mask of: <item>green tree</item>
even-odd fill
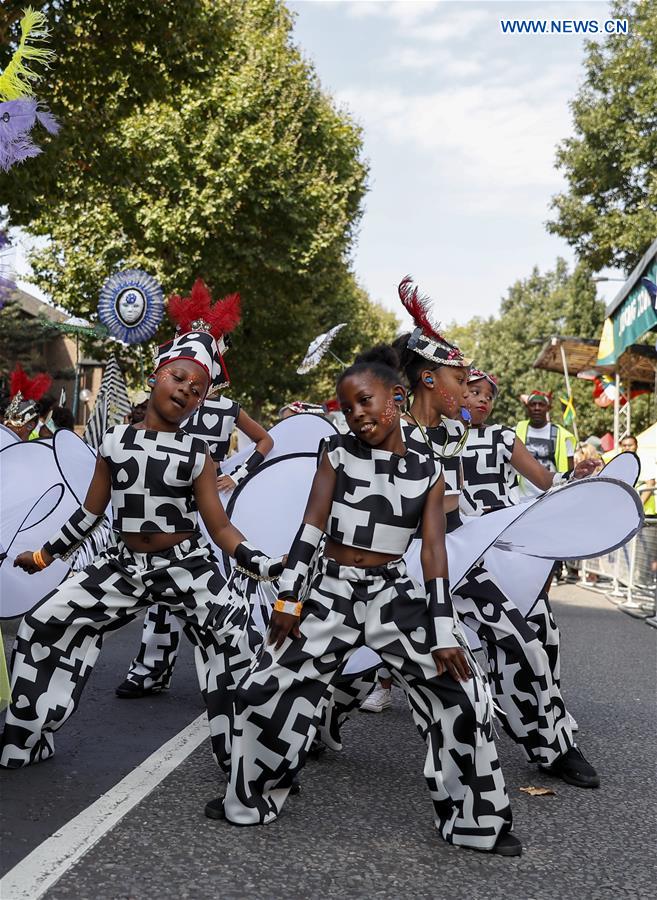
[[[342,321],[348,326],[338,333],[330,348],[336,357],[347,364],[351,363],[357,353],[379,343],[389,343],[394,339],[398,326],[398,321],[395,315],[371,300],[365,291],[359,286],[351,273],[347,273],[343,280],[341,288],[334,297],[330,311],[331,318],[325,318],[319,333]],[[340,363],[328,353],[314,371],[306,375],[296,375],[296,369],[307,349],[305,345],[296,359],[291,360],[287,400],[300,399],[315,402],[323,402],[334,396],[336,378],[342,369]]]
[[[28,371],[35,370],[43,370],[43,361],[45,357],[45,345],[62,333],[44,317],[27,316],[16,301],[8,300],[3,307],[0,331],[0,372],[7,375],[18,362]]]
[[[499,316],[486,319],[476,317],[464,325],[449,326],[447,332],[468,356],[472,356],[477,366],[498,376],[500,390],[495,412],[496,422],[513,425],[526,415],[520,400],[520,395],[536,387],[554,393],[552,412],[554,421],[562,423],[560,398],[567,396],[563,375],[533,368],[533,364],[543,345],[554,335],[592,337],[599,336],[604,318],[604,304],[596,298],[595,285],[587,268],[580,264],[571,275],[565,260],[558,259],[554,270],[541,274],[536,267],[529,277],[515,282],[502,301]],[[591,434],[602,434],[613,429],[613,412],[610,408],[602,409],[592,402],[592,383],[571,376],[579,432],[582,439]],[[634,430],[641,431],[650,422],[649,397],[634,400],[633,411]]]
[[[569,189],[552,200],[555,217],[548,225],[548,230],[565,238],[594,272],[608,266],[617,266],[629,273],[657,235],[657,18],[657,0],[618,0],[612,4],[611,15],[629,19],[630,34],[611,35],[601,44],[590,42],[587,47],[584,82],[572,104],[575,134],[561,143],[557,155],[557,165],[565,174]]]
[[[0,47],[9,47],[12,35],[11,31],[13,25],[23,16],[23,10],[27,4],[23,3],[22,0],[3,0],[3,5],[0,11]]]
[[[63,124],[59,137],[47,142],[43,156],[0,177],[0,193],[9,208],[11,223],[50,240],[31,257],[37,283],[68,311],[93,318],[100,286],[110,273],[129,266],[140,266],[159,278],[167,293],[188,291],[195,277],[203,276],[217,296],[237,289],[243,296],[243,317],[228,361],[237,396],[248,400],[254,412],[279,404],[299,383],[292,367],[317,333],[348,317],[355,323],[354,344],[367,338],[372,323],[353,308],[364,299],[349,272],[348,257],[367,181],[359,128],[323,94],[313,70],[291,42],[291,17],[280,0],[60,0],[42,5],[51,22],[56,61],[41,94]],[[370,316],[385,329],[386,316],[370,305]],[[135,350],[121,353],[122,363],[136,362]],[[163,324],[158,338],[165,338],[171,327]]]

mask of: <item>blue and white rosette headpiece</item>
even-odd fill
[[[142,343],[153,337],[164,315],[164,298],[162,288],[152,276],[139,269],[128,269],[110,276],[105,282],[101,290],[98,311],[100,321],[105,325],[112,336],[128,344]]]

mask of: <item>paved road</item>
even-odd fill
[[[506,860],[447,847],[435,833],[421,773],[423,748],[399,695],[392,710],[380,716],[356,715],[346,731],[345,750],[309,764],[303,776],[303,793],[289,802],[280,821],[264,828],[242,829],[204,819],[201,807],[216,791],[218,776],[206,741],[47,892],[47,900],[125,900],[276,898],[468,898],[474,900],[544,900],[654,897],[656,879],[655,704],[655,630],[622,614],[593,592],[570,586],[556,589],[553,595],[564,642],[563,679],[567,700],[580,725],[580,745],[598,767],[604,783],[599,791],[583,791],[553,780],[527,765],[505,735],[499,739],[500,753],[515,814],[515,829],[526,845],[522,859]],[[80,712],[58,738],[59,757],[39,768],[2,775],[3,809],[10,833],[1,846],[4,869],[151,752],[157,744],[197,716],[200,710],[188,657],[169,696],[149,701],[117,701],[109,693],[134,648],[135,630],[110,637]],[[517,789],[530,784],[556,788],[556,797],[528,797]]]

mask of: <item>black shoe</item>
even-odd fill
[[[222,796],[214,799],[206,804],[204,810],[206,818],[207,817],[214,820],[225,820],[224,797]]]
[[[319,738],[315,737],[312,742],[308,751],[308,757],[312,759],[317,759],[326,752],[327,748],[326,746]]]
[[[160,693],[164,690],[168,689],[168,685],[156,685],[146,688],[127,679],[115,689],[116,695],[122,699],[138,699],[147,696],[154,695]]]
[[[297,795],[301,793],[301,786],[299,782],[295,775],[295,777],[290,788],[290,795]]]
[[[487,850],[479,847],[472,847],[459,845],[459,849],[472,850],[479,852],[485,852],[508,857],[521,856],[522,852],[522,845],[520,839],[510,832],[505,832],[498,837],[496,843],[492,848]]]
[[[522,855],[522,843],[512,832],[507,832],[500,835],[491,851],[493,854],[509,857],[517,857]]]
[[[583,756],[580,750],[576,747],[572,747],[549,766],[540,765],[541,770],[555,777],[559,777],[568,784],[584,788],[597,788],[600,784],[600,779],[594,768]]]

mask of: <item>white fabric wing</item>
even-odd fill
[[[0,538],[1,552],[8,555],[0,561],[0,618],[9,618],[25,614],[62,581],[68,571],[68,565],[58,560],[41,572],[31,575],[13,566],[14,558],[23,551],[39,549],[47,539],[51,537],[79,505],[63,483],[56,465],[52,449],[39,441],[11,445],[0,451]]]
[[[632,486],[638,481],[641,469],[641,464],[637,455],[629,451],[625,451],[616,456],[598,473],[598,477],[612,478]]]
[[[266,458],[267,463],[286,455],[308,453],[316,454],[321,439],[337,432],[334,426],[321,416],[313,414],[297,414],[281,421],[275,425],[268,432],[274,442],[274,446]],[[229,474],[241,465],[251,454],[255,448],[255,444],[251,444],[239,453],[229,457],[221,463],[221,469],[224,474]]]
[[[68,489],[77,500],[78,504],[82,506],[92,479],[96,462],[96,451],[72,431],[61,429],[56,432],[53,438],[53,449],[55,457],[55,461],[61,476]]]
[[[499,535],[494,544],[497,548],[551,560],[583,559],[606,554],[624,544],[636,534],[643,522],[643,511],[639,496],[632,487],[610,478],[598,477],[575,481],[544,494]]]
[[[0,450],[9,445],[20,442],[20,438],[10,429],[1,424],[0,425]]]

